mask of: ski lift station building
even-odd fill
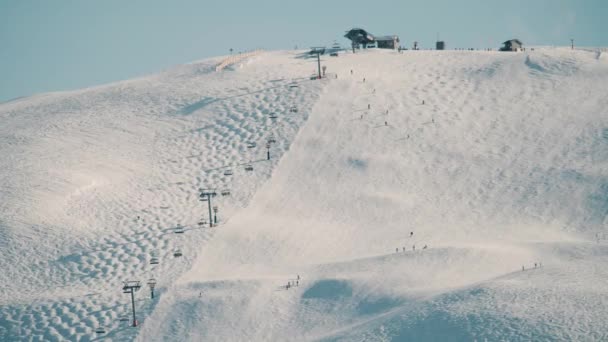
[[[390,36],[385,36],[375,37],[375,41],[377,42],[377,46],[378,48],[389,49],[397,49],[399,46],[399,37],[395,35],[388,35]]]
[[[518,39],[512,39],[504,42],[503,43],[503,47],[500,48],[500,51],[521,51],[523,47],[523,43]]]
[[[379,48],[388,49],[396,49],[399,45],[399,37],[396,35],[379,36],[377,37],[363,29],[359,28],[354,28],[348,31],[347,31],[344,37],[350,40],[352,44],[353,48],[359,48],[362,44],[363,48],[373,45],[375,45]]]

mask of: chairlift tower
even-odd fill
[[[123,285],[123,293],[130,293],[131,295],[132,308],[133,320],[132,326],[135,327],[137,326],[136,314],[135,309],[134,295],[135,291],[138,291],[141,287],[140,281],[125,281]]]
[[[325,47],[314,47],[310,53],[311,54],[316,54],[317,58],[318,74],[318,79],[320,80],[322,76],[321,71],[320,59],[320,55],[325,53]]]
[[[151,293],[151,299],[154,299],[154,291],[156,283],[156,280],[154,278],[150,278],[147,283],[149,285]]]
[[[212,204],[211,202],[213,197],[217,195],[216,191],[212,189],[198,189],[201,191],[200,196],[199,196],[201,201],[207,201],[208,203],[209,227],[213,227],[214,226],[213,222],[212,211]]]
[[[318,79],[321,79],[322,76],[321,75],[320,57],[320,52],[317,52],[317,56],[318,70]]]
[[[271,159],[270,152],[271,143],[270,140],[269,140],[266,145],[267,151],[267,160],[270,160]]]

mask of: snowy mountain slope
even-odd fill
[[[271,175],[272,170],[305,120],[324,83],[301,78],[309,73],[309,62],[292,58],[292,54],[275,53],[250,59],[221,73],[213,72],[217,58],[181,66],[155,76],[72,92],[40,95],[0,105],[2,147],[0,173],[2,194],[0,228],[0,265],[4,275],[0,280],[0,340],[93,340],[97,326],[105,326],[109,336],[118,340],[130,339],[136,331],[119,320],[130,313],[129,297],[121,292],[122,281],[156,278],[160,292],[188,268],[200,248],[214,236],[214,230],[197,225],[206,215],[206,207],[198,200],[198,188],[211,185],[220,189],[233,189],[248,185],[231,196],[217,198],[220,221],[247,204],[255,189]],[[254,163],[255,172],[246,173],[241,166],[234,169],[234,178],[203,170],[266,158],[265,142],[273,134],[277,142],[271,148],[272,160]],[[138,295],[140,309],[150,311],[153,305],[145,288]],[[174,234],[172,228],[179,224],[186,227],[186,235]],[[174,258],[173,254],[178,248],[184,254],[183,258]],[[159,258],[159,265],[149,264],[152,257]],[[247,148],[248,142],[257,142],[257,148]],[[296,106],[299,112],[288,114],[291,106]],[[278,117],[272,120],[269,114],[277,112]]]
[[[608,210],[606,179],[608,142],[605,87],[608,81],[608,65],[588,52],[553,49],[522,54],[487,52],[412,52],[401,54],[377,51],[324,60],[329,70],[336,71],[340,78],[331,82],[271,179],[257,192],[248,208],[236,215],[202,250],[195,265],[161,301],[149,318],[157,324],[144,326],[138,340],[364,340],[581,339],[598,340],[606,335],[605,286],[606,273],[600,267],[606,260],[604,241]],[[298,274],[303,277],[300,286],[288,290],[283,287]],[[596,248],[596,236],[602,239]]]
[[[487,338],[491,340],[600,340],[606,335],[605,236],[608,211],[608,116],[605,112],[608,63],[595,52],[540,48],[527,54],[459,51],[366,52],[322,61],[338,79],[307,80],[316,63],[291,52],[264,53],[219,73],[212,72],[219,58],[184,65],[150,77],[73,92],[40,95],[0,104],[0,192],[0,263],[5,275],[0,281],[0,340],[222,340],[470,340]],[[145,287],[137,295],[139,328],[128,327],[129,297],[120,290],[124,279],[145,281],[153,276],[158,282],[156,299],[151,300]],[[231,191],[231,196],[216,196],[221,226],[211,229],[197,225],[206,215],[206,203],[197,200],[201,186]],[[278,141],[271,146],[272,161],[265,161],[265,142],[271,135]],[[185,234],[174,234],[177,224],[185,226]],[[287,281],[298,281],[298,287],[285,288]],[[106,334],[95,334],[98,326],[105,326]],[[251,162],[254,172],[243,170]],[[229,167],[235,175],[223,175]],[[157,256],[160,265],[149,264]]]

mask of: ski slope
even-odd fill
[[[0,104],[1,181],[0,264],[6,276],[0,280],[0,340],[268,341],[273,340],[367,341],[446,340],[602,340],[607,338],[608,246],[605,241],[608,218],[608,96],[608,62],[600,52],[541,48],[523,54],[479,51],[366,51],[321,61],[335,78],[308,80],[317,64],[296,52],[266,52],[216,73],[220,58],[191,63],[149,77],[72,92],[45,94]],[[230,190],[230,196],[216,196],[220,225],[212,229],[198,224],[206,215],[206,203],[198,201],[198,188]],[[141,280],[145,286],[137,294],[138,328],[129,327],[129,297],[120,290],[124,280]],[[144,282],[151,277],[157,279],[157,297],[152,301]],[[272,135],[271,160],[267,162],[265,143]],[[185,226],[185,234],[174,234],[176,225]],[[107,333],[94,333],[102,325]],[[172,256],[179,249],[184,257]]]

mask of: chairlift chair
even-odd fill
[[[124,316],[120,318],[119,321],[122,322],[129,322],[130,318],[128,316]]]
[[[179,225],[178,226],[174,228],[174,233],[179,234],[183,234],[185,232],[185,228],[183,226]]]
[[[198,222],[199,227],[200,226],[203,226],[207,224],[207,221],[206,220],[202,220]]]
[[[297,88],[300,87],[296,84],[290,84],[289,87],[292,88]]]
[[[150,264],[155,265],[159,264],[159,259],[156,257],[152,257],[150,260]]]
[[[99,327],[94,331],[98,334],[105,334],[106,332],[105,328],[103,327]]]
[[[175,250],[173,254],[175,258],[176,257],[180,257],[183,256],[182,251],[180,249],[176,249],[178,250]]]
[[[278,117],[275,113],[271,113],[269,117],[272,119],[277,119]]]
[[[225,189],[221,191],[221,195],[224,196],[229,196],[231,193],[229,189]]]
[[[269,144],[272,143],[276,143],[276,140],[274,136],[272,135],[267,139],[269,140],[267,140]]]
[[[294,106],[293,105],[290,109],[290,112],[295,113],[299,112],[298,111],[298,109]]]
[[[252,165],[250,164],[249,164],[245,166],[245,171],[253,171],[254,169]]]
[[[233,175],[233,171],[230,169],[228,169],[224,171],[224,175],[226,176],[230,176]]]
[[[250,148],[254,148],[258,145],[254,142],[248,142],[248,143],[247,147]]]

